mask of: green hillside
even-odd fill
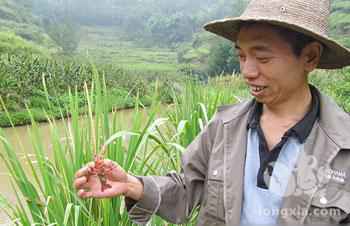
[[[239,15],[247,1],[240,0],[230,1],[226,0],[214,1],[195,0],[197,7],[187,1],[182,0],[169,9],[170,1],[148,0],[149,4],[145,5],[136,0],[126,1],[116,1],[112,8],[107,0],[101,1],[102,6],[98,10],[93,7],[93,1],[73,0],[52,1],[48,0],[0,0],[0,53],[10,52],[11,53],[30,52],[47,55],[60,51],[81,57],[87,57],[94,62],[101,63],[111,63],[140,70],[146,70],[167,71],[176,69],[176,64],[180,63],[193,65],[196,69],[206,70],[211,53],[222,40],[201,30],[201,25],[209,20],[229,16]],[[331,36],[350,48],[350,0],[333,0],[332,5],[332,13],[330,18],[331,30]],[[69,15],[75,26],[66,26],[62,21],[63,15]],[[192,15],[188,20],[183,21],[186,15]],[[75,10],[81,6],[85,6],[84,10]],[[78,31],[72,36],[68,36],[74,31]],[[227,6],[224,11],[219,10]],[[192,29],[187,31],[187,27]]]
[[[1,53],[17,53],[21,52],[25,50],[33,50],[34,53],[38,53],[45,52],[45,54],[48,54],[49,50],[53,50],[57,48],[55,44],[51,39],[46,33],[43,28],[40,27],[40,22],[39,18],[33,15],[30,0],[0,0],[0,40],[1,38],[0,49]]]
[[[330,18],[331,30],[331,35],[334,37],[349,48],[350,48],[350,1],[348,0],[333,0],[332,3],[332,13]]]
[[[49,57],[50,55],[48,49],[32,42],[25,39],[19,36],[12,32],[0,32],[0,54],[6,53],[11,54],[22,54],[29,53],[42,56]]]

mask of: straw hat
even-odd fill
[[[330,14],[330,0],[251,0],[251,1],[241,16],[232,18],[227,18],[210,22],[204,26],[206,30],[235,42],[239,31],[239,24],[243,22],[250,21],[264,22],[283,27],[299,32],[312,37],[324,44],[325,48],[320,60],[318,68],[325,69],[332,69],[341,68],[350,64],[350,50],[344,47],[335,41],[328,37],[328,18]]]

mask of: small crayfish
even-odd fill
[[[89,169],[92,174],[97,175],[100,181],[101,185],[101,190],[102,192],[107,189],[112,187],[111,186],[111,185],[107,183],[106,173],[112,170],[112,167],[110,166],[106,166],[104,162],[104,159],[100,156],[102,155],[95,155],[94,160],[94,167],[90,167]]]
[[[97,175],[100,181],[101,185],[101,189],[102,193],[105,189],[111,188],[111,185],[107,183],[107,180],[106,173],[111,172],[115,166],[113,164],[111,165],[106,165],[104,159],[104,157],[107,151],[107,146],[111,143],[116,139],[125,135],[125,132],[121,133],[119,132],[109,137],[109,138],[102,146],[100,151],[98,154],[96,148],[96,144],[94,144],[94,167],[90,167],[89,169],[92,174]],[[93,141],[95,141],[95,133],[93,131],[92,135]],[[131,135],[136,135],[133,133],[127,133]]]

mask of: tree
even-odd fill
[[[240,68],[238,60],[236,56],[235,50],[233,47],[231,42],[226,40],[220,39],[218,37],[217,41],[213,42],[211,46],[208,58],[208,66],[207,73],[211,76],[215,76],[219,75],[223,73],[227,73],[231,74],[234,72],[239,72]],[[220,13],[226,13],[232,16],[239,16],[242,12],[248,2],[247,0],[239,0],[233,1],[221,0],[217,2],[219,6],[229,5],[232,7],[227,7],[232,11],[225,11]],[[224,15],[220,15],[221,19]],[[219,12],[221,11],[216,11]]]
[[[80,32],[79,25],[78,25],[71,20],[71,19],[67,17],[62,17],[64,18],[56,19],[44,19],[44,27],[49,36],[61,47],[64,54],[71,54],[78,48],[80,40]]]
[[[153,16],[148,20],[147,27],[150,32],[155,43],[166,45],[168,46],[174,44],[190,40],[192,38],[193,30],[193,21],[191,17],[181,12],[178,12],[166,17],[163,15],[157,15]]]
[[[233,47],[231,42],[225,40],[225,41],[220,40],[211,47],[208,59],[208,66],[207,73],[211,76],[216,76],[222,74],[222,73],[227,74],[231,74],[234,72],[238,72],[239,70],[239,63],[235,55],[235,50]]]

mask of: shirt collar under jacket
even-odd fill
[[[310,89],[312,97],[311,107],[304,117],[291,128],[286,132],[285,136],[294,136],[298,139],[300,143],[304,143],[306,139],[310,133],[314,123],[319,117],[320,113],[320,99],[319,94],[314,86],[310,85]],[[253,110],[251,111],[249,116],[247,128],[251,128],[255,129],[260,122],[260,118],[262,114],[263,104],[253,100]]]

